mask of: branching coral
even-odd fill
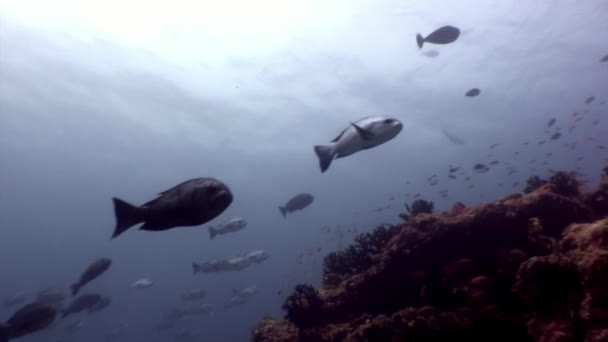
[[[524,188],[523,192],[527,194],[532,192],[539,188],[548,183],[548,181],[540,178],[541,177],[535,176],[530,176],[532,177],[528,178],[526,187]]]
[[[335,285],[340,281],[343,276],[356,274],[365,270],[372,264],[374,256],[380,252],[386,245],[390,239],[396,235],[399,230],[400,226],[380,225],[371,232],[358,235],[355,239],[355,243],[344,250],[328,254],[324,259],[324,274],[323,281],[325,285]]]
[[[295,287],[294,292],[287,297],[281,308],[286,311],[285,318],[301,329],[313,326],[317,323],[320,318],[319,315],[321,311],[321,300],[317,291],[314,287],[304,284],[300,284]]]
[[[411,206],[405,203],[406,213],[401,213],[399,216],[406,221],[420,214],[425,213],[429,213],[427,214],[433,213],[434,207],[433,202],[427,201],[421,199],[417,199],[419,200],[414,201]]]

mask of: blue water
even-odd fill
[[[459,201],[472,206],[522,190],[529,175],[550,176],[550,170],[577,170],[595,185],[608,157],[608,150],[597,147],[607,143],[608,64],[599,60],[608,53],[606,1],[460,1],[456,4],[439,1],[314,1],[198,2],[174,1],[157,4],[135,1],[63,2],[0,0],[0,255],[1,265],[0,298],[24,292],[31,296],[49,286],[69,287],[91,261],[103,256],[113,258],[113,267],[82,290],[111,296],[113,303],[100,313],[74,315],[20,341],[105,341],[104,333],[120,328],[119,341],[167,341],[180,331],[192,331],[205,341],[246,341],[256,323],[266,315],[282,317],[281,303],[297,283],[320,285],[322,259],[328,252],[347,246],[357,232],[369,231],[379,223],[398,223],[405,202],[419,192],[440,211]],[[160,232],[129,231],[110,241],[115,222],[111,199],[114,195],[137,205],[153,198],[157,193],[192,177],[215,176],[229,185],[236,199],[212,224],[240,216],[250,223],[243,231],[209,240],[206,225]],[[393,115],[405,124],[400,136],[381,146],[336,161],[321,175],[312,145],[327,143],[351,122],[368,115]],[[215,314],[180,322],[175,329],[159,333],[155,327],[164,312],[178,305],[182,291],[202,286]],[[260,248],[271,254],[267,261],[239,272],[192,275],[191,262],[238,255]],[[461,28],[462,34],[454,44],[416,46],[415,33],[427,34],[446,23]],[[316,197],[312,206],[283,218],[277,208],[298,192],[310,192]],[[234,288],[255,286],[260,292],[242,306],[224,310]],[[449,165],[460,165],[472,181],[447,179]],[[502,162],[481,175],[472,171],[473,164],[495,160]],[[128,285],[143,277],[154,280],[154,287],[138,291]],[[0,319],[7,319],[17,307],[0,308]],[[72,333],[67,327],[78,320],[86,325]],[[482,89],[477,98],[463,96],[471,88]],[[425,179],[436,173],[440,183],[431,187]],[[465,142],[456,145],[443,134],[443,130]],[[554,142],[548,138],[560,127],[563,136]],[[440,52],[434,59],[422,54],[430,49]],[[558,122],[548,130],[545,125],[553,116]],[[576,141],[576,150],[563,146]],[[507,166],[518,171],[508,176]]]

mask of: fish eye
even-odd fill
[[[389,118],[387,119],[385,119],[384,122],[386,124],[390,124],[394,122],[394,120]]]

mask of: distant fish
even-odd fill
[[[301,210],[310,205],[314,201],[314,196],[308,193],[300,193],[291,198],[284,206],[280,206],[279,209],[284,218],[288,212],[289,213],[294,211]]]
[[[372,117],[365,117],[353,123],[352,123],[327,145],[318,145],[314,146],[314,150],[319,160],[319,165],[322,173],[326,171],[334,159],[346,157],[363,150],[367,150],[385,143],[397,136],[402,129],[403,125],[398,119],[385,116],[376,116]]]
[[[79,291],[81,287],[98,277],[102,274],[110,267],[112,263],[111,259],[107,258],[100,258],[95,261],[87,267],[80,277],[79,281],[71,286],[72,296],[76,295]]]
[[[247,222],[244,219],[236,217],[220,224],[216,226],[209,226],[210,239],[213,239],[217,235],[226,234],[239,231],[243,229],[247,226]]]
[[[473,88],[471,89],[465,93],[465,96],[470,97],[475,97],[479,95],[480,94],[480,90],[477,88]]]
[[[153,284],[153,283],[150,279],[146,278],[142,278],[130,284],[130,287],[140,289],[151,287]]]
[[[547,127],[550,127],[556,123],[556,118],[553,118],[547,123]]]
[[[463,145],[464,143],[464,141],[458,137],[450,134],[444,130],[442,130],[443,134],[453,143],[459,145]]]
[[[439,56],[440,53],[438,51],[434,50],[428,50],[423,52],[422,51],[422,56],[423,55],[430,58],[434,58],[438,56]]]
[[[83,294],[79,296],[63,311],[62,316],[64,318],[71,314],[80,312],[86,310],[91,310],[91,308],[94,308],[103,297],[101,295],[94,293],[86,293],[88,294]]]
[[[585,104],[589,104],[595,100],[595,96],[591,96],[587,98],[585,102]]]
[[[608,55],[607,55],[603,57],[600,61],[601,62],[608,62]]]
[[[560,138],[561,136],[562,135],[558,132],[556,133],[555,133],[549,138],[552,140],[556,140]]]
[[[113,198],[116,221],[116,226],[112,238],[115,238],[134,225],[144,222],[140,230],[153,231],[162,231],[178,227],[197,226],[208,222],[221,214],[232,202],[233,196],[227,185],[214,178],[206,177],[190,179],[160,193],[158,197],[138,207],[117,198]]]
[[[35,302],[24,306],[18,310],[4,323],[0,323],[0,342],[7,342],[12,339],[18,338],[44,329],[50,326],[56,318],[57,312],[52,306],[37,302]]]
[[[416,38],[418,47],[421,49],[424,43],[443,44],[448,44],[453,42],[457,40],[460,34],[460,30],[455,27],[447,25],[440,28],[434,31],[430,34],[423,38],[421,34],[417,34]]]

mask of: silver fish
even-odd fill
[[[330,145],[320,145],[314,146],[314,150],[319,160],[321,172],[325,172],[329,167],[334,158],[341,158],[349,156],[357,152],[375,147],[387,142],[397,136],[403,127],[402,123],[396,118],[385,116],[375,116],[373,117],[365,117],[353,123],[332,140]]]
[[[213,177],[191,179],[160,193],[158,197],[138,207],[117,198],[113,198],[115,215],[117,222],[112,238],[115,238],[134,225],[144,222],[139,230],[154,231],[162,231],[177,227],[196,226],[206,223],[218,216],[232,203],[233,196],[227,185]]]
[[[216,235],[220,235],[239,231],[243,229],[247,226],[247,222],[244,219],[236,217],[220,224],[216,226],[210,225],[208,229],[209,229],[210,239],[213,239]]]

